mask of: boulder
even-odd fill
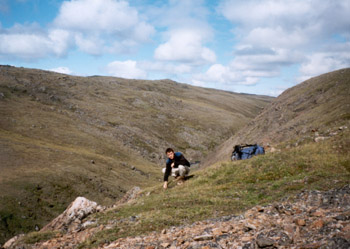
[[[93,213],[98,212],[104,209],[102,206],[100,206],[95,202],[89,200],[84,197],[77,197],[68,207],[64,212],[53,220],[43,228],[42,227],[41,231],[53,231],[58,230],[65,231],[69,231],[77,229],[82,222],[84,218]]]

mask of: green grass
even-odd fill
[[[22,238],[21,238],[19,242],[22,243],[28,244],[32,244],[43,241],[46,241],[60,235],[60,233],[55,231],[49,231],[45,232],[32,232],[27,234]]]
[[[17,234],[34,230],[36,224],[41,227],[61,213],[77,196],[83,196],[102,205],[111,205],[123,196],[126,191],[137,185],[141,187],[150,186],[161,178],[160,164],[164,164],[164,149],[170,145],[184,152],[189,160],[201,160],[208,152],[208,147],[219,144],[258,113],[261,107],[267,105],[273,98],[265,96],[244,95],[183,85],[168,80],[158,81],[129,80],[111,77],[76,77],[39,70],[0,66],[0,92],[5,95],[0,100],[0,203],[0,245]],[[238,114],[232,107],[243,106],[245,115]],[[193,136],[191,145],[184,130]],[[35,191],[36,185],[42,185],[42,191]],[[133,165],[137,170],[131,170]],[[22,203],[25,208],[17,204]]]
[[[186,182],[184,186],[176,186],[174,182],[170,182],[170,188],[166,191],[161,188],[161,184],[144,190],[144,195],[131,204],[125,205],[115,210],[96,215],[99,224],[115,224],[114,228],[102,231],[80,245],[81,248],[95,247],[106,241],[113,241],[120,237],[141,235],[153,231],[158,231],[173,226],[192,223],[199,220],[227,215],[238,214],[256,205],[264,205],[288,197],[292,198],[294,194],[306,189],[312,189],[325,190],[350,183],[350,173],[349,169],[350,155],[349,151],[350,135],[348,131],[336,137],[321,143],[311,143],[278,152],[255,157],[248,160],[224,163],[194,173],[194,177]],[[136,221],[131,221],[132,216],[136,216]]]

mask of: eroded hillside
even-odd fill
[[[161,176],[160,165],[164,163],[164,149],[170,146],[184,152],[192,162],[199,161],[212,149],[233,134],[258,114],[273,99],[269,97],[239,94],[195,87],[166,80],[154,81],[132,80],[110,77],[77,77],[39,70],[0,66],[0,164],[0,190],[1,241],[19,232],[24,232],[39,228],[65,209],[72,200],[81,195],[105,205],[113,203],[135,184],[142,187],[157,183]]]

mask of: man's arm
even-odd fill
[[[164,174],[164,182],[163,187],[165,190],[168,186],[168,177],[170,176],[172,168],[174,165],[174,164],[171,160],[167,160],[166,165],[166,170]]]

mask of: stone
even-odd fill
[[[18,240],[20,239],[25,235],[23,234],[19,234],[21,235],[17,235],[12,238],[6,242],[3,246],[3,248],[13,248],[13,247]]]
[[[170,243],[163,243],[160,245],[164,248],[168,248],[170,245]]]
[[[91,201],[83,197],[77,197],[68,207],[62,214],[57,217],[43,228],[42,227],[41,231],[48,231],[63,230],[71,225],[72,225],[73,229],[76,229],[78,224],[80,224],[82,219],[86,217],[90,214],[100,211],[104,208],[100,206],[95,202]]]
[[[299,226],[305,226],[306,224],[305,220],[303,219],[297,219],[295,220],[295,224],[297,224]]]
[[[258,236],[256,242],[259,247],[262,248],[266,247],[271,246],[273,245],[275,241],[273,239],[262,236]]]
[[[317,220],[312,223],[310,227],[313,228],[317,229],[321,229],[324,225],[324,221],[320,219],[321,220]]]
[[[211,235],[202,235],[194,237],[195,242],[196,241],[199,241],[212,240],[214,237]]]

